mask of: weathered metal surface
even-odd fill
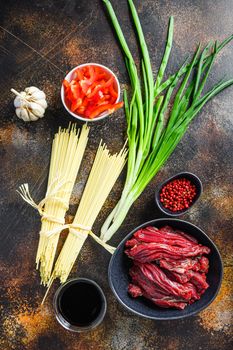
[[[233,129],[233,88],[229,89],[209,103],[194,122],[171,158],[133,207],[120,231],[112,241],[116,245],[126,233],[140,223],[161,216],[154,206],[154,189],[159,182],[179,171],[186,170],[196,173],[203,180],[204,192],[198,203],[184,218],[202,227],[218,246],[224,261],[224,280],[220,293],[215,302],[197,316],[188,319],[169,322],[154,322],[136,317],[123,310],[111,293],[107,279],[107,269],[110,255],[89,238],[71,275],[93,278],[102,286],[108,298],[108,310],[105,320],[101,326],[90,333],[74,334],[64,330],[55,320],[52,308],[53,288],[44,307],[39,307],[45,289],[40,286],[39,277],[34,264],[40,224],[40,218],[33,209],[23,203],[15,191],[22,182],[29,182],[34,197],[39,201],[45,194],[51,143],[52,138],[59,125],[65,126],[72,120],[62,107],[59,95],[60,85],[66,71],[80,63],[97,62],[108,65],[118,76],[123,87],[128,82],[123,60],[101,2],[97,0],[0,1],[0,86],[1,90],[0,101],[0,216],[1,226],[0,259],[1,289],[0,300],[0,350],[16,349],[45,350],[66,349],[79,350],[125,349],[130,350],[187,349],[230,349],[232,345],[233,292],[232,243],[232,213],[233,199],[232,195],[233,149],[232,133]],[[135,1],[149,45],[155,72],[159,64],[164,45],[169,14],[175,17],[175,39],[168,73],[174,72],[188,54],[192,53],[199,41],[206,42],[212,39],[221,40],[231,33],[233,5],[231,0],[212,1],[162,0]],[[125,127],[124,114],[122,110],[110,118],[92,125],[90,141],[74,191],[69,215],[74,213],[100,138],[104,139],[112,150],[119,150],[124,141]],[[47,93],[49,105],[45,119],[27,125],[15,116],[10,88],[21,89],[31,85],[37,86]],[[208,85],[225,75],[233,77],[233,45],[229,45],[221,54],[216,64]],[[131,47],[136,52],[136,47],[125,0],[113,1]],[[121,192],[123,176],[109,197],[95,225],[96,234],[104,219],[115,203]]]

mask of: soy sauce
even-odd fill
[[[58,296],[57,302],[58,310],[66,321],[70,324],[77,327],[88,327],[92,325],[99,317],[103,311],[104,303],[103,297],[99,288],[95,283],[88,280],[77,280],[79,279],[71,281],[63,287]]]

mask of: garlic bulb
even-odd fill
[[[14,100],[14,105],[16,108],[16,115],[21,119],[27,122],[28,121],[35,121],[44,116],[45,110],[47,107],[46,97],[45,93],[36,87],[32,86],[31,87],[27,87],[24,91],[20,92],[20,93],[13,89],[10,90],[17,96]]]

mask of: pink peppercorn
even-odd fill
[[[179,179],[175,179],[163,186],[160,192],[160,200],[164,207],[172,212],[181,211],[185,209],[188,209],[192,204],[197,192],[196,186],[189,180],[185,178],[181,178]]]

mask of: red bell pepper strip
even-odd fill
[[[109,93],[113,96],[111,97],[115,97],[116,100],[118,96],[118,94],[114,88],[113,84],[112,83],[109,87]]]
[[[94,97],[93,96],[98,92],[102,89],[102,85],[100,84],[99,84],[95,86],[93,90],[92,91],[90,87],[89,90],[88,89],[87,93],[88,98]]]
[[[117,110],[118,109],[122,107],[123,107],[123,102],[120,102],[114,105],[112,104],[108,104],[99,106],[95,109],[94,109],[92,113],[90,113],[90,119],[92,119],[98,116],[105,111],[108,111],[109,113],[110,114]]]
[[[83,99],[79,98],[78,99],[73,101],[71,105],[71,111],[73,112],[77,109],[82,105],[82,100]]]
[[[80,89],[81,91],[79,84],[72,84],[70,88],[73,96],[73,99],[76,100],[81,97],[81,93]]]
[[[97,80],[105,80],[106,81],[108,77],[107,74],[102,72],[103,73],[98,73],[97,78]]]
[[[90,118],[91,113],[97,108],[95,104],[93,104],[89,103],[89,104],[85,109],[84,113],[85,117]]]
[[[85,111],[85,107],[84,106],[80,106],[76,111],[76,113],[80,114],[80,116],[83,115],[84,111]]]
[[[86,95],[88,90],[90,86],[90,83],[89,85],[88,80],[83,80],[79,81],[80,86],[84,94]]]
[[[109,80],[106,81],[103,85],[104,88],[106,88],[110,86],[110,84],[111,86],[114,81],[114,77],[112,75],[109,79]]]
[[[81,80],[85,79],[84,78],[84,76],[82,68],[79,68],[75,70],[74,75],[74,79]]]
[[[70,88],[70,84],[65,78],[63,81],[63,85],[65,89],[68,88]]]
[[[90,85],[94,83],[96,79],[96,75],[97,76],[95,72],[95,68],[92,66],[88,66],[86,67],[88,74],[89,72],[89,78],[87,79],[85,79],[88,84]]]

